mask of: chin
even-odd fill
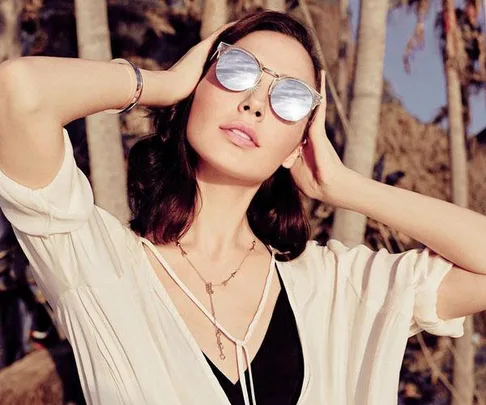
[[[234,157],[230,157],[222,155],[211,154],[207,156],[199,155],[198,176],[205,178],[210,178],[223,184],[233,184],[253,186],[261,184],[266,178],[264,174],[253,164],[249,164],[246,162],[237,161]]]
[[[209,132],[213,135],[208,136],[208,131],[204,131],[199,129],[192,132],[188,126],[187,135],[187,140],[198,156],[198,176],[227,184],[244,184],[250,186],[258,186],[273,174],[278,169],[278,165],[274,167],[268,165],[268,161],[259,163],[255,155],[256,149],[248,149],[242,148],[232,143],[221,134],[219,129]]]
[[[198,177],[225,184],[229,184],[254,186],[258,186],[269,177],[272,173],[266,174],[262,169],[261,165],[255,164],[254,159],[250,159],[232,154],[222,148],[213,148],[210,150],[199,150],[195,149],[198,156]]]

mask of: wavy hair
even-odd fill
[[[173,105],[161,108],[150,108],[148,114],[153,126],[154,134],[139,140],[130,150],[128,164],[128,193],[131,216],[130,227],[141,236],[150,235],[154,243],[165,244],[176,241],[189,229],[195,217],[195,209],[199,191],[196,178],[198,156],[187,140],[186,130],[188,119],[194,96],[194,90],[188,97]],[[310,232],[309,224],[304,211],[299,190],[289,171],[281,166],[267,179],[261,185],[248,207],[247,216],[252,231],[264,244],[272,246],[277,252],[276,259],[280,261],[287,261],[297,257],[304,251]],[[212,63],[210,56],[214,54],[220,41],[232,44],[252,32],[265,30],[278,32],[294,38],[301,43],[311,57],[314,66],[316,83],[320,83],[320,73],[321,65],[313,39],[308,29],[300,22],[287,14],[270,11],[249,14],[219,34],[209,52],[200,79],[204,77]],[[315,114],[316,108],[310,117],[302,138],[307,138],[308,128]]]

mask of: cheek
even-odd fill
[[[221,92],[215,91],[214,87],[203,79],[197,87],[188,120],[187,127],[187,138],[192,147],[200,154],[209,147],[214,144],[217,138],[218,127],[222,121],[225,113],[221,107],[227,105],[223,99]]]
[[[298,122],[294,124],[287,124],[277,123],[271,132],[269,130],[270,136],[266,137],[267,141],[265,150],[268,159],[278,165],[282,163],[298,146],[302,140],[302,135],[305,128],[305,123]]]
[[[189,124],[200,127],[211,125],[213,126],[218,124],[218,120],[225,115],[224,109],[228,109],[231,104],[231,93],[225,92],[215,80],[214,76],[213,69],[210,69],[206,76],[201,80],[196,89],[191,111]]]

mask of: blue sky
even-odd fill
[[[415,24],[415,14],[409,13],[402,9],[390,12],[387,25],[387,39],[384,69],[384,77],[390,81],[397,97],[401,99],[407,110],[414,116],[423,121],[428,121],[433,118],[441,106],[445,104],[446,96],[446,91],[438,37],[434,29],[435,16],[440,9],[440,1],[431,1],[432,6],[426,21],[425,34],[425,44],[424,49],[416,51],[414,57],[411,61],[411,72],[409,76],[404,70],[402,59],[404,50]],[[469,129],[469,134],[475,134],[486,126],[486,92],[480,92],[477,96],[473,96],[471,100],[472,114],[472,123]],[[359,13],[359,0],[350,0],[352,15],[353,29],[356,30]]]

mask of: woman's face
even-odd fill
[[[308,117],[296,122],[285,121],[275,114],[269,103],[268,91],[273,79],[271,75],[264,73],[259,85],[251,91],[235,92],[228,90],[219,83],[215,75],[215,62],[197,87],[187,126],[188,141],[199,156],[199,171],[209,170],[245,183],[258,184],[270,177],[283,163],[287,166],[297,155]],[[306,50],[297,40],[283,34],[269,31],[259,31],[249,34],[234,44],[250,52],[266,67],[279,74],[286,75],[301,79],[312,87],[316,88],[312,61]],[[257,141],[258,147],[249,147],[240,142],[240,138],[232,132],[224,129],[240,124],[253,129]]]

